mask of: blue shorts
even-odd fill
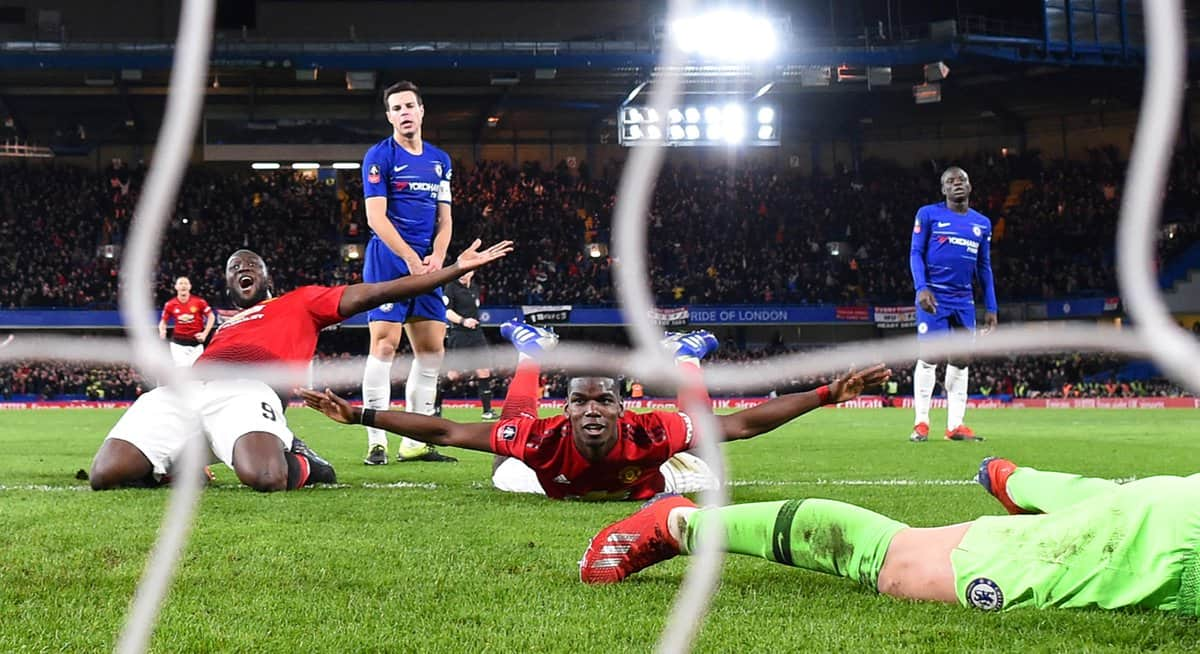
[[[974,305],[947,305],[939,302],[936,313],[932,314],[926,312],[917,305],[916,309],[917,333],[919,340],[947,335],[959,330],[965,330],[973,334],[976,326],[976,314]]]
[[[441,288],[437,288],[432,291],[400,302],[384,304],[367,312],[368,322],[381,321],[400,323],[408,322],[413,318],[422,318],[446,322],[446,309]],[[377,237],[373,236],[367,244],[364,261],[363,276],[364,282],[371,283],[393,280],[410,274],[407,264],[397,256]]]

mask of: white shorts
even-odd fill
[[[213,459],[232,467],[234,445],[241,436],[250,432],[268,432],[279,438],[285,449],[290,449],[294,438],[287,424],[278,395],[264,382],[252,380],[203,381],[185,383],[176,394],[166,387],[155,388],[139,397],[107,435],[107,439],[120,439],[133,444],[149,459],[157,476],[168,474],[181,455],[188,438],[205,437]]]
[[[707,464],[697,456],[686,452],[682,452],[675,455],[659,468],[665,479],[664,492],[677,493],[695,493],[715,487],[718,482]],[[523,462],[510,456],[493,471],[492,482],[496,489],[507,492],[539,494],[546,494],[533,470]]]
[[[182,345],[174,342],[170,342],[169,347],[174,364],[178,367],[191,367],[198,357],[202,354],[204,350],[203,346],[198,344],[191,346]]]

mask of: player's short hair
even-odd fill
[[[423,98],[417,85],[410,81],[403,80],[394,83],[387,87],[383,90],[381,99],[386,108],[391,109],[388,105],[388,99],[390,95],[407,91],[413,92],[416,97],[418,105],[423,106]]]
[[[620,386],[617,379],[609,375],[598,373],[592,374],[587,372],[574,375],[568,379],[568,390],[577,383],[585,379],[598,379],[608,383],[619,401],[623,398]]]
[[[173,283],[177,284],[180,280],[186,280],[190,283],[190,277],[186,275],[180,275],[175,278],[175,279]]]
[[[225,267],[227,269],[231,260],[238,255],[251,255],[258,258],[262,262],[264,271],[269,273],[269,269],[264,258],[255,251],[243,248],[232,253],[227,259]]]
[[[958,166],[950,166],[944,170],[940,177],[940,182],[944,184],[946,180],[947,176],[956,171],[961,172],[969,178],[969,174],[962,167]]]

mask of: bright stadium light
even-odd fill
[[[745,127],[743,123],[728,124],[723,131],[723,139],[730,144],[739,144],[745,139]]]
[[[619,142],[624,145],[721,146],[739,145],[756,146],[779,146],[776,107],[730,101],[728,95],[715,95],[701,100],[697,105],[682,107],[668,107],[663,113],[642,105],[622,106],[618,112],[618,126]]]
[[[252,169],[257,170],[276,170],[281,167],[279,163],[275,162],[255,162],[251,164]]]
[[[770,58],[778,49],[778,37],[770,20],[764,17],[733,10],[719,10],[673,21],[668,27],[668,33],[683,53],[707,59],[730,61],[761,61]]]
[[[305,170],[320,169],[320,163],[306,162],[291,163],[291,168],[295,170]]]
[[[361,164],[354,162],[336,162],[332,164],[332,168],[339,170],[357,170],[361,168]]]

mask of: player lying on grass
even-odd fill
[[[226,378],[191,382],[176,395],[167,388],[158,388],[139,397],[111,430],[93,461],[90,477],[92,489],[101,490],[125,486],[157,486],[178,461],[188,438],[205,437],[214,457],[232,467],[241,482],[259,491],[291,490],[312,482],[334,483],[335,470],[289,431],[279,394],[266,383],[248,378]],[[226,263],[226,284],[231,301],[242,311],[222,324],[195,365],[196,375],[204,380],[206,364],[293,364],[302,375],[312,359],[320,330],[380,304],[399,301],[428,291],[472,269],[505,256],[513,247],[507,240],[480,252],[478,239],[459,258],[456,264],[435,272],[383,282],[331,287],[305,286],[272,299],[267,266],[259,255],[246,249],[235,252]]]
[[[324,393],[301,391],[307,405],[342,423],[372,425],[425,442],[495,453],[507,458],[494,468],[493,484],[502,490],[537,493],[556,499],[646,499],[667,488],[676,492],[696,492],[715,481],[702,460],[685,452],[694,446],[692,420],[684,413],[671,411],[625,412],[615,379],[607,377],[577,377],[570,380],[563,415],[539,420],[537,387],[540,369],[533,356],[556,345],[557,336],[546,330],[514,321],[502,326],[501,331],[520,351],[518,365],[506,397],[500,419],[495,423],[464,423],[395,411],[378,411],[355,408],[327,389]],[[816,390],[779,397],[752,408],[716,417],[724,441],[745,439],[766,433],[820,406],[853,399],[867,387],[881,384],[891,373],[880,365],[848,375]],[[674,351],[678,365],[693,366],[717,345],[716,337],[704,331],[669,336],[663,343]]]
[[[1159,476],[1122,484],[1105,480],[1015,466],[1010,460],[989,457],[980,464],[976,479],[1013,515],[981,517],[971,522],[936,528],[914,528],[855,505],[822,499],[779,501],[700,509],[683,497],[667,496],[646,505],[641,511],[602,530],[590,543],[579,565],[584,583],[613,583],[656,563],[696,550],[708,527],[724,530],[727,551],[853,579],[884,594],[899,598],[954,603],[992,611],[1015,608],[1142,607],[1195,616],[1200,608],[1200,474],[1187,477]]]

